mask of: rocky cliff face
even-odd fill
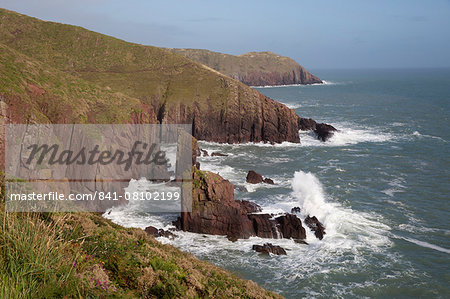
[[[30,99],[39,99],[36,108],[28,114],[20,114],[19,118],[32,119],[37,122],[65,123],[69,122],[110,123],[137,122],[162,123],[191,123],[194,136],[202,140],[233,143],[246,142],[281,142],[285,141],[298,142],[297,117],[293,111],[243,84],[203,65],[161,48],[134,44],[73,26],[43,21],[0,9],[0,44],[11,57],[2,57],[2,81],[7,83],[0,91],[8,100],[6,104],[20,111]],[[20,72],[21,67],[37,66],[40,71]],[[33,88],[27,88],[26,84],[32,84]],[[129,108],[135,112],[129,114]],[[51,76],[56,72],[59,76]]]
[[[203,64],[225,75],[233,78],[249,86],[267,86],[295,84],[312,84],[323,83],[319,78],[313,75],[291,58],[278,55],[271,52],[250,52],[242,55],[236,56],[204,50],[196,49],[169,49],[174,52],[180,54],[190,59]]]
[[[160,119],[162,123],[191,123],[193,136],[198,139],[203,140],[225,143],[235,143],[258,142],[280,143],[284,141],[299,143],[298,124],[298,117],[293,110],[248,88],[236,81],[230,80],[224,82],[229,92],[233,94],[222,106],[215,106],[206,102],[206,105],[196,101],[191,105],[181,104],[166,104],[159,115]]]
[[[246,201],[234,200],[234,188],[232,184],[218,175],[210,172],[204,172],[194,168],[193,177],[192,208],[192,212],[184,212],[174,223],[177,228],[186,231],[197,233],[201,233],[227,236],[231,240],[235,240],[241,238],[248,238],[252,236],[257,236],[265,238],[273,238],[277,239],[281,238],[306,239],[306,233],[299,218],[291,213],[274,218],[271,214],[253,214],[262,210],[257,204]]]

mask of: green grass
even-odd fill
[[[166,112],[171,108],[176,109],[180,103],[185,105],[188,113],[193,113],[196,106],[204,111],[209,109],[226,111],[238,96],[248,109],[256,111],[256,106],[261,96],[258,92],[239,82],[218,73],[202,65],[166,49],[130,43],[75,26],[43,21],[0,8],[0,43],[35,61],[42,63],[43,72],[57,70],[78,78],[95,86],[85,85],[78,91],[96,96],[106,102],[105,94],[98,94],[98,87],[119,93],[139,100],[144,104],[151,105],[156,109],[165,102],[167,106]],[[59,96],[70,96],[72,92],[77,91],[76,84],[64,91],[56,91],[67,82],[60,82],[54,77],[41,76],[35,80],[36,84],[50,84],[55,88],[54,93]],[[12,94],[15,88],[21,79],[20,75],[8,73],[8,94]],[[21,67],[14,61],[15,67]]]
[[[11,110],[15,121],[23,123],[29,122],[42,123],[83,123],[89,120],[98,123],[118,123],[129,122],[132,117],[142,111],[140,100],[103,88],[79,78],[50,67],[41,62],[35,60],[4,45],[0,44],[0,91]],[[149,122],[155,122],[154,116],[148,116]]]
[[[164,298],[212,298],[245,297],[249,298],[276,297],[276,295],[262,289],[252,282],[243,280],[219,268],[197,259],[191,255],[180,251],[173,247],[159,243],[140,229],[130,229],[121,227],[95,213],[47,213],[43,214],[7,213],[0,208],[0,298],[42,298],[105,297],[149,298],[153,297]]]
[[[285,73],[293,71],[302,66],[290,58],[270,52],[251,52],[240,55],[232,55],[201,49],[170,49],[172,52],[180,54],[188,58],[198,62],[204,64],[225,75],[232,77],[239,73],[244,74],[251,72],[272,72]]]
[[[169,245],[164,245],[147,235],[143,230],[134,228],[125,228],[104,218],[98,213],[9,213],[4,210],[4,199],[3,176],[0,172],[0,197],[0,298],[279,298],[281,297],[263,289],[251,281],[246,281],[222,269],[196,258]],[[198,172],[203,180],[207,174]]]

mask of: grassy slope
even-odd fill
[[[159,243],[140,229],[123,228],[94,213],[74,214],[20,214],[5,213],[0,207],[0,298],[7,298],[95,297],[146,298],[196,298],[200,297],[213,298],[277,298],[277,295],[264,290],[252,282],[243,280],[215,266],[197,259],[191,255],[180,251],[173,247]]]
[[[45,22],[0,9],[0,99],[8,104],[7,118],[15,122],[59,123],[84,122],[113,123],[127,122],[137,114],[142,114],[143,105],[141,100],[129,94],[144,95],[161,81],[160,95],[169,101],[180,101],[184,99],[181,94],[201,93],[202,83],[221,84],[228,79],[182,57],[157,48],[134,45],[77,27]],[[245,297],[249,298],[276,297],[250,281],[243,280],[217,267],[197,259],[170,246],[161,244],[138,229],[128,229],[118,226],[96,214],[6,214],[0,204],[0,298],[71,297]],[[202,96],[226,100],[226,87],[222,86],[216,91]],[[176,82],[184,76],[198,80],[196,89],[189,88],[192,82]],[[94,44],[98,54],[86,55],[85,49]],[[150,122],[155,120],[154,115],[147,113],[141,121]],[[133,91],[133,80],[142,80],[140,85]],[[158,68],[162,76],[153,75]],[[149,61],[141,65],[147,56]]]
[[[43,21],[6,10],[0,8],[0,42],[30,57],[40,61],[52,67],[84,79],[95,84],[135,97],[150,103],[165,101],[169,103],[191,103],[196,102],[202,105],[208,102],[213,106],[222,107],[229,96],[229,90],[226,82],[234,81],[197,63],[164,49],[150,46],[146,46],[130,43],[108,36],[97,33],[75,26]]]
[[[118,92],[129,97],[139,99],[146,108],[151,109],[161,123],[193,123],[195,137],[212,141],[236,143],[253,141],[280,142],[287,141],[298,142],[297,122],[295,113],[285,106],[267,98],[257,91],[204,65],[185,58],[166,49],[130,43],[75,26],[43,21],[0,8],[0,43],[48,67],[81,79],[103,89]],[[88,121],[96,121],[94,117]]]
[[[202,49],[169,49],[172,51],[208,66],[227,76],[232,76],[239,72],[246,73],[250,71],[265,71],[269,72],[273,71],[282,73],[292,71],[293,68],[300,66],[294,60],[288,57],[281,56],[271,52],[251,52],[236,56]]]
[[[4,96],[4,101],[8,104],[12,119],[16,122],[57,123],[80,123],[87,122],[89,117],[99,123],[108,123],[115,122],[120,123],[129,122],[133,114],[142,112],[142,106],[139,100],[108,89],[99,87],[82,79],[65,73],[20,53],[0,43],[0,95]]]
[[[236,56],[202,49],[170,49],[172,52],[180,54],[188,58],[198,62],[204,64],[221,73],[232,78],[239,79],[247,74],[254,73],[272,73],[287,74],[301,70],[306,73],[309,74],[304,68],[291,58],[279,55],[272,52],[251,52]]]

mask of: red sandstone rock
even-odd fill
[[[210,172],[203,172],[194,169],[194,176],[193,201],[192,212],[185,212],[173,223],[177,228],[186,231],[197,233],[220,235],[225,235],[231,240],[253,236],[257,236],[265,238],[285,238],[302,239],[306,238],[305,229],[302,227],[301,220],[294,215],[289,214],[280,216],[275,218],[268,214],[253,214],[262,210],[259,206],[251,202],[234,200],[234,189],[232,184],[218,175]]]
[[[252,248],[254,250],[261,253],[267,254],[271,253],[277,255],[286,255],[286,253],[285,249],[279,246],[271,244],[272,243],[266,243],[263,245],[253,245]]]
[[[263,177],[258,173],[252,170],[250,170],[247,175],[246,180],[247,183],[256,184],[263,182]]]

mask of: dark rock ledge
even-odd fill
[[[193,178],[192,207],[192,212],[183,212],[174,223],[177,229],[189,232],[227,236],[230,240],[234,240],[254,236],[278,239],[283,238],[302,239],[306,239],[306,232],[300,219],[295,215],[291,214],[287,214],[275,217],[269,214],[260,214],[262,208],[254,203],[244,200],[242,201],[234,199],[234,186],[228,181],[216,174],[208,172],[204,172],[194,168]]]
[[[323,123],[318,123],[312,119],[310,118],[300,118],[299,116],[298,120],[298,124],[299,130],[306,131],[313,131],[316,135],[318,139],[322,141],[326,141],[333,136],[337,129],[335,128],[331,125]]]

